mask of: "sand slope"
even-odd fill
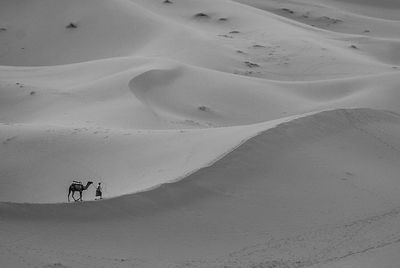
[[[0,267],[7,267],[364,267],[398,267],[399,231],[400,91],[400,56],[399,5],[397,1],[325,0],[169,0],[131,0],[17,1],[8,0],[0,2],[0,160]],[[66,203],[68,185],[73,179],[102,181],[106,200],[94,201],[94,186],[84,192],[84,203]]]
[[[209,167],[202,169],[177,183],[165,185],[152,191],[122,197],[101,202],[86,202],[81,204],[37,205],[2,203],[0,210],[2,218],[2,237],[7,243],[3,247],[3,253],[11,256],[10,263],[51,265],[55,263],[69,267],[94,267],[104,264],[117,267],[170,267],[249,267],[253,265],[287,267],[294,265],[329,265],[343,259],[350,261],[364,254],[379,256],[382,248],[398,247],[398,191],[399,187],[398,172],[400,117],[389,112],[380,112],[372,110],[335,110],[305,117],[277,126],[251,139]],[[386,262],[396,261],[396,256],[391,256]]]

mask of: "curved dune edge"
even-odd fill
[[[385,109],[400,112],[396,101],[399,95],[398,87],[400,83],[397,70],[378,74],[336,79],[309,81],[278,81],[245,77],[177,63],[157,67],[151,67],[134,76],[129,82],[129,88],[136,98],[140,101],[156,115],[169,121],[184,122],[193,122],[205,127],[245,125],[264,122],[268,120],[280,118],[284,115],[291,115],[302,114],[306,112],[351,107],[365,107],[375,109]]]
[[[378,131],[374,124],[378,125],[382,122],[393,126],[396,131],[396,127],[400,127],[400,115],[393,112],[359,108],[357,109],[338,109],[318,112],[295,116],[260,124],[247,126],[252,131],[246,132],[248,136],[241,140],[235,145],[207,164],[171,181],[159,185],[155,185],[146,190],[131,194],[126,194],[119,197],[110,198],[100,202],[117,202],[133,198],[137,198],[141,199],[142,196],[153,196],[152,192],[164,191],[163,189],[177,185],[186,183],[186,181],[193,181],[193,178],[202,177],[200,175],[219,168],[221,162],[228,162],[236,157],[232,156],[238,154],[237,151],[242,151],[244,147],[251,147],[257,143],[258,139],[268,139],[269,135],[276,139],[282,135],[280,144],[266,144],[274,148],[274,153],[279,153],[279,151],[290,146],[297,147],[302,145],[296,145],[296,138],[293,133],[305,131],[309,126],[310,130],[307,130],[312,137],[306,137],[303,132],[298,138],[300,144],[306,141],[316,139],[322,139],[338,133],[349,131],[347,128],[353,128],[362,133],[365,131],[359,129],[372,124],[374,131]],[[33,207],[40,209],[46,207],[46,209],[52,207],[59,209],[61,208],[74,210],[88,206],[94,208],[98,202],[71,203],[69,204],[21,204],[10,202],[1,202],[3,209],[10,207],[22,208],[26,206]],[[390,142],[385,141],[379,137],[375,137],[371,134],[369,134],[390,149],[396,151],[396,145],[389,144],[399,133],[384,133],[392,136]],[[326,130],[322,129],[313,130],[319,125],[323,125]],[[97,213],[95,209],[94,211],[89,217],[94,217]],[[223,165],[223,170],[228,170],[227,163]],[[286,136],[290,133],[290,143],[284,144],[289,141]],[[240,170],[240,166],[234,168]]]
[[[309,81],[276,81],[235,75],[158,58],[130,57],[103,60],[53,67],[22,68],[14,67],[0,67],[0,88],[2,95],[0,109],[3,123],[21,123],[47,125],[81,126],[134,129],[173,129],[229,126],[259,123],[291,115],[302,114],[306,112],[349,107],[364,107],[376,109],[384,109],[400,112],[397,100],[399,93],[397,89],[400,83],[398,72],[392,68],[389,72],[347,78]]]
[[[7,138],[2,143],[2,149],[9,157],[4,159],[0,166],[10,174],[4,173],[3,183],[3,192],[0,201],[22,203],[63,203],[67,201],[67,192],[69,184],[73,178],[82,178],[84,183],[89,180],[94,182],[101,181],[107,197],[113,197],[155,188],[161,184],[179,180],[202,167],[209,165],[243,142],[264,130],[304,115],[298,115],[253,125],[203,129],[169,130],[140,130],[76,127],[66,127],[47,125],[32,125],[22,124],[0,125],[0,129]],[[92,185],[84,194],[84,200],[92,200],[94,188]],[[218,144],[209,146],[213,141]],[[17,170],[14,165],[19,165]]]
[[[0,203],[1,225],[7,252],[13,252],[17,249],[23,260],[36,264],[37,259],[48,260],[50,254],[67,267],[79,261],[78,267],[109,263],[110,266],[127,265],[138,265],[142,267],[180,267],[184,265],[191,267],[247,267],[253,265],[279,265],[285,267],[296,264],[307,264],[325,267],[342,263],[351,263],[368,252],[366,259],[374,257],[388,262],[396,263],[397,254],[389,255],[380,253],[398,249],[398,233],[400,213],[398,193],[400,116],[391,112],[366,109],[339,109],[315,114],[289,121],[263,132],[248,140],[211,165],[200,170],[175,183],[165,184],[152,190],[101,201],[67,204],[24,204]],[[103,247],[113,239],[117,237],[118,245]],[[28,234],[33,227],[36,234]],[[10,255],[10,263],[15,259],[14,255]]]

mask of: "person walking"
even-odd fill
[[[97,200],[97,198],[102,199],[102,189],[101,184],[99,181],[97,188],[96,187],[96,192],[95,196],[96,196],[95,200]]]

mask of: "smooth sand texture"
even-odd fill
[[[310,267],[314,268],[361,267],[398,267],[400,244],[400,53],[400,6],[397,1],[325,0],[169,0],[75,0],[71,1],[53,0],[22,1],[5,0],[0,5],[0,267]],[[94,201],[94,185],[82,194],[85,202],[67,203],[67,188],[74,179],[102,182],[105,200]]]

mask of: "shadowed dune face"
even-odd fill
[[[43,222],[53,225],[45,234],[58,236],[57,247],[66,247],[72,231],[78,224],[85,233],[99,244],[106,243],[107,237],[118,237],[120,248],[116,251],[123,255],[133,251],[143,257],[143,267],[162,267],[167,263],[173,266],[191,261],[193,267],[222,267],[239,263],[245,267],[268,260],[272,262],[278,260],[284,264],[296,262],[331,263],[333,258],[341,259],[351,250],[363,251],[372,245],[377,246],[391,241],[388,235],[399,225],[391,225],[391,220],[398,220],[398,210],[382,214],[376,214],[394,206],[400,201],[398,193],[400,182],[397,175],[400,171],[398,164],[400,144],[400,116],[392,113],[365,109],[328,111],[296,119],[263,132],[243,144],[213,164],[190,175],[184,180],[171,184],[167,184],[148,192],[120,197],[102,202],[90,202],[72,205],[63,204],[51,205],[1,204],[0,212],[7,220],[9,230],[24,232],[22,223],[28,221],[41,231]],[[109,254],[109,249],[96,248],[92,255]],[[149,251],[161,251],[157,257],[164,260],[160,266]],[[81,231],[72,235],[75,241],[85,243]],[[71,263],[73,256],[58,254],[63,262]],[[34,245],[38,238],[29,239],[28,245]],[[59,232],[57,226],[61,221],[64,232]],[[373,237],[363,236],[364,232],[373,233]],[[107,234],[103,236],[94,235],[99,231]],[[132,243],[132,237],[141,242]],[[27,259],[36,257],[36,251]],[[6,235],[4,239],[12,239]]]
[[[399,95],[398,89],[400,82],[397,73],[390,73],[383,75],[359,77],[343,79],[308,82],[284,82],[256,80],[183,65],[171,65],[162,69],[150,68],[130,80],[129,86],[134,95],[159,117],[167,121],[186,122],[208,127],[217,126],[228,126],[257,123],[286,116],[324,109],[333,109],[337,107],[368,107],[376,109],[389,109],[396,112],[400,112],[397,102]]]
[[[136,97],[148,106],[153,112],[169,121],[186,122],[208,127],[217,126],[228,126],[264,122],[267,118],[271,119],[290,114],[295,110],[300,111],[308,102],[300,97],[288,95],[277,87],[273,85],[266,85],[259,81],[251,81],[247,79],[221,73],[211,72],[204,69],[195,69],[185,66],[169,69],[152,69],[141,74],[132,79],[129,84],[130,88]]]
[[[85,181],[90,180],[95,182],[102,181],[104,189],[104,193],[108,198],[150,189],[164,183],[178,180],[222,156],[233,147],[262,130],[263,126],[249,127],[225,128],[206,130],[178,130],[161,131],[115,129],[82,127],[67,128],[58,126],[44,125],[34,126],[25,124],[5,125],[1,124],[0,129],[2,136],[0,146],[2,155],[5,155],[0,164],[1,175],[0,202],[14,202],[55,203],[66,202],[69,185],[73,179]],[[83,195],[84,200],[93,200],[95,187],[90,187]],[[219,143],[209,147],[215,140]]]
[[[181,181],[171,184],[167,184],[157,189],[139,194],[139,199],[149,197],[157,199],[157,193],[177,188],[188,188],[181,192],[182,196],[178,195],[173,199],[184,198],[186,203],[193,198],[204,198],[200,192],[205,191],[212,195],[218,195],[226,192],[235,196],[233,190],[241,192],[240,196],[254,201],[259,198],[260,205],[265,197],[272,201],[279,194],[274,191],[288,191],[285,198],[290,198],[290,193],[295,191],[299,194],[305,194],[309,191],[300,191],[298,187],[307,188],[317,194],[318,190],[328,191],[332,190],[321,185],[317,187],[314,183],[332,183],[342,188],[341,182],[351,180],[361,188],[366,187],[381,197],[382,204],[399,201],[396,188],[400,187],[396,172],[392,172],[392,168],[398,170],[397,160],[399,156],[400,144],[400,115],[391,112],[368,109],[342,109],[322,112],[297,118],[288,119],[285,123],[277,121],[273,125],[260,124],[259,128],[242,132],[243,138],[253,132],[254,137],[243,140],[241,144],[230,152],[208,166],[194,172]],[[222,129],[213,134],[215,138],[228,133]],[[130,199],[128,194],[121,199],[117,198],[113,199],[114,203]],[[71,209],[84,209],[83,207],[73,208],[63,205],[59,205],[67,211]],[[161,142],[162,138],[153,136],[153,143]],[[140,202],[134,207],[145,212],[147,208],[141,208]],[[175,142],[171,132],[170,142]],[[331,193],[333,199],[337,191]],[[95,211],[87,217],[95,216]],[[385,177],[375,177],[381,175],[385,173]],[[282,188],[283,184],[287,186],[286,190]],[[358,197],[349,195],[349,199]],[[97,206],[93,203],[87,206]],[[175,200],[177,205],[182,203]],[[245,192],[250,191],[250,196]],[[209,137],[211,143],[213,137]],[[14,142],[10,138],[9,143]],[[206,133],[197,132],[201,135]],[[131,196],[136,200],[135,195]]]

